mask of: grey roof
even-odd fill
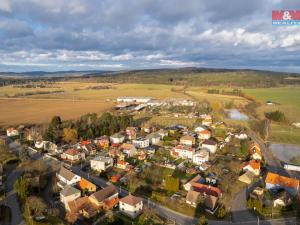
[[[59,175],[63,177],[67,180],[69,181],[73,179],[74,175],[75,176],[77,175],[75,174],[71,171],[65,168],[66,167],[61,167],[60,172],[59,170]]]
[[[113,185],[109,185],[111,186],[108,186],[99,191],[96,192],[91,195],[92,196],[99,202],[101,202],[105,200],[115,194],[118,193],[116,187]]]
[[[71,186],[68,185],[66,186],[65,187],[60,193],[62,193],[60,194],[66,197],[69,196],[79,193],[80,193],[80,190],[77,189]]]

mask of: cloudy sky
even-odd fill
[[[21,71],[42,70],[46,71],[69,70],[115,70],[149,68],[185,67],[244,68],[262,69],[300,72],[300,26],[292,26],[286,27],[272,26],[271,15],[272,10],[283,9],[300,10],[300,0],[294,0],[173,0],[0,0],[0,71]]]

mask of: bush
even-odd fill
[[[278,110],[271,112],[267,112],[265,113],[265,117],[273,121],[277,122],[281,122],[285,121],[285,117],[284,113],[279,111],[280,110]]]
[[[218,219],[222,219],[226,216],[227,212],[226,208],[224,206],[220,206],[218,210],[217,211],[216,215]]]

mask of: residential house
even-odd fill
[[[75,174],[71,171],[65,168],[66,167],[61,167],[60,171],[59,171],[56,175],[58,179],[59,180],[57,184],[60,188],[64,188],[64,186],[69,185],[74,185],[78,183],[81,179],[81,177]]]
[[[125,138],[125,136],[119,133],[115,133],[117,134],[112,134],[114,135],[110,136],[110,140],[112,143],[113,144],[120,144],[124,142]]]
[[[74,162],[78,161],[85,158],[85,154],[82,152],[81,152],[77,149],[69,149],[67,150],[61,154],[61,157],[62,159]]]
[[[127,127],[126,130],[126,134],[128,139],[131,140],[135,139],[136,137],[136,136],[138,129],[137,127]]]
[[[40,149],[44,149],[44,141],[42,140],[37,140],[36,142],[35,140],[34,146],[35,148]]]
[[[242,132],[235,134],[235,136],[234,137],[240,140],[246,140],[248,137],[247,133],[243,132]]]
[[[94,143],[99,147],[103,149],[105,149],[109,148],[109,146],[110,142],[108,137],[107,136],[104,136],[100,137],[94,140]]]
[[[193,190],[194,190],[201,193],[203,196],[208,195],[212,195],[216,197],[220,197],[222,195],[222,191],[219,188],[211,186],[211,185],[202,184],[197,182],[193,182],[192,185]]]
[[[250,196],[249,194],[250,198],[262,201],[263,199],[264,193],[264,189],[260,187],[256,187],[250,194]]]
[[[152,127],[151,125],[147,123],[148,124],[144,124],[142,128],[145,133],[151,133],[153,128]]]
[[[193,156],[193,163],[197,165],[201,165],[201,164],[209,161],[209,152],[206,150],[202,150],[195,152]]]
[[[273,206],[276,207],[285,207],[291,204],[292,203],[292,199],[290,195],[287,191],[283,190],[280,190],[279,192],[275,194],[273,202]]]
[[[110,185],[96,192],[89,196],[89,199],[91,202],[92,203],[98,207],[104,208],[105,209],[109,209],[113,208],[117,203],[118,205],[119,200],[118,196],[118,192],[115,186],[114,185]]]
[[[193,130],[197,133],[199,133],[199,132],[209,129],[205,126],[198,126]]]
[[[212,120],[212,116],[208,114],[209,115],[205,115],[207,116],[202,120],[202,125],[206,126],[210,126],[211,125],[213,121]]]
[[[207,130],[203,130],[203,131],[198,132],[198,138],[201,140],[206,140],[211,138],[211,131]]]
[[[149,139],[144,138],[140,137],[141,138],[138,138],[132,141],[133,145],[138,148],[144,148],[148,147],[150,143],[149,144]]]
[[[113,166],[113,159],[110,157],[102,156],[98,156],[90,160],[90,165],[91,169],[96,170],[94,171],[98,171],[100,172],[105,171],[109,168]]]
[[[151,133],[150,135],[149,133],[146,137],[146,139],[148,139],[150,144],[152,145],[156,145],[159,144],[159,143],[161,139],[161,135],[160,135],[157,133]]]
[[[160,129],[157,133],[160,137],[162,139],[167,136],[168,136],[168,131],[164,129]]]
[[[97,186],[91,182],[83,178],[79,181],[78,186],[82,191],[95,192],[97,188]]]
[[[203,183],[205,182],[203,178],[198,174],[197,175],[185,184],[183,186],[186,191],[192,190],[192,185],[194,182],[198,182]]]
[[[127,143],[123,143],[120,148],[123,153],[128,157],[133,157],[137,154],[137,150],[135,146],[133,144]]]
[[[146,159],[147,157],[147,152],[144,150],[139,150],[137,154],[138,158],[138,160],[141,160],[142,161]]]
[[[255,174],[254,176],[254,173],[253,173],[249,171],[247,171],[247,172],[243,174],[240,176],[239,176],[238,180],[249,185],[250,184],[253,182]]]
[[[120,169],[124,169],[124,170],[128,168],[126,167],[130,164],[127,162],[122,160],[118,160],[116,166],[116,167]]]
[[[251,158],[255,160],[262,160],[262,153],[259,145],[255,143],[249,148],[249,152],[250,158]]]
[[[62,191],[61,189],[60,196],[60,201],[65,205],[66,205],[68,201],[69,202],[74,200],[80,197],[81,195],[81,191],[77,189],[72,186],[68,185],[66,185]]]
[[[10,127],[12,128],[8,128],[6,131],[7,136],[9,137],[18,136],[19,135],[19,131],[17,129]]]
[[[177,146],[170,150],[170,153],[172,157],[179,157],[185,159],[193,159],[193,154],[194,156],[195,149],[190,146],[182,145],[177,145]]]
[[[120,149],[114,148],[110,148],[108,154],[111,158],[116,159],[123,160],[125,159],[125,155]]]
[[[198,203],[198,199],[200,195],[200,193],[196,191],[192,190],[189,190],[186,197],[186,203],[196,208]]]
[[[218,197],[217,197],[213,195],[205,195],[204,204],[206,208],[206,212],[207,211],[212,214],[214,214],[218,208]]]
[[[258,176],[260,174],[260,170],[261,166],[260,162],[259,162],[255,160],[250,160],[250,161],[246,163],[247,164],[243,166],[243,171],[249,171],[253,173],[254,175]]]
[[[214,140],[208,139],[210,140],[204,140],[201,145],[202,148],[209,151],[210,153],[214,154],[216,152],[217,148],[217,144]]]
[[[268,173],[265,180],[266,185],[266,189],[270,190],[271,189],[283,189],[287,191],[290,195],[294,196],[298,193],[299,189],[299,180],[296,179],[283,176],[280,175],[275,173],[269,172]]]
[[[180,144],[182,145],[186,145],[190,146],[195,145],[195,139],[194,137],[189,135],[184,135],[186,136],[182,136],[180,139]]]
[[[126,215],[132,217],[130,218],[135,218],[142,213],[143,207],[143,200],[130,194],[125,197],[119,200],[119,210]]]
[[[88,196],[84,196],[76,199],[72,201],[67,202],[67,203],[65,206],[66,211],[72,215],[73,217],[77,218],[80,216],[82,216],[86,218],[91,218],[93,217],[99,212],[100,208],[95,205],[91,203]]]
[[[86,154],[92,156],[90,155],[94,155],[98,152],[97,151],[96,145],[88,141],[82,141],[79,148],[83,150]]]

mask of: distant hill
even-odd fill
[[[218,85],[233,87],[271,87],[289,84],[300,84],[300,79],[289,79],[292,77],[300,78],[300,74],[294,73],[289,73],[266,71],[243,69],[234,70],[234,69],[199,68],[189,67],[190,68],[168,69],[160,69],[138,70],[113,72],[104,73],[100,74],[96,73],[92,73],[83,75],[83,78],[100,82],[134,83],[146,83],[169,84],[181,85],[198,86],[220,86]]]
[[[300,85],[300,74],[257,70],[243,69],[227,69],[205,68],[187,67],[189,68],[167,69],[152,69],[138,70],[116,71],[62,71],[52,72],[38,71],[18,73],[10,73],[0,72],[0,83],[7,84],[19,82],[23,82],[25,80],[33,81],[46,80],[53,81],[75,79],[80,79],[87,80],[91,82],[104,82],[127,83],[143,83],[166,84],[180,85],[197,86],[216,86],[241,87],[271,87],[288,84],[295,85]]]

